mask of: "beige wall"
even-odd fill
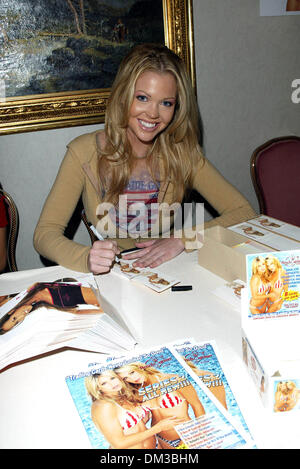
[[[294,104],[291,99],[292,90],[291,85],[293,80],[300,77],[300,16],[259,17],[259,0],[194,0],[194,20],[198,101],[204,124],[204,142],[206,155],[229,180],[247,197],[254,207],[258,209],[256,198],[249,175],[249,159],[254,148],[271,138],[291,134],[300,135],[300,104]]]
[[[259,0],[194,0],[194,26],[198,100],[204,125],[204,149],[207,156],[216,166],[250,201],[254,208],[258,208],[249,173],[249,159],[254,148],[269,138],[287,134],[300,134],[300,104],[291,103],[292,80],[300,77],[300,58],[299,49],[300,16],[272,17],[259,17]],[[71,139],[82,133],[95,130],[98,126],[87,126],[12,135],[5,135],[0,137],[0,180],[6,189],[15,199],[19,208],[21,225],[17,251],[18,269],[27,269],[43,266],[32,245],[32,235],[44,201],[55,177],[67,144]],[[77,241],[89,243],[85,228],[80,228],[76,236]]]

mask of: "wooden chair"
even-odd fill
[[[15,203],[11,196],[7,192],[0,188],[0,195],[3,195],[3,199],[7,210],[8,224],[7,247],[7,271],[18,271],[16,260],[16,248],[18,236],[19,226],[19,217],[17,208]]]
[[[255,149],[251,157],[250,165],[252,182],[257,196],[261,213],[300,227],[300,142],[300,137],[296,136],[285,136],[272,139]]]

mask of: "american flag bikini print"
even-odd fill
[[[125,414],[124,419],[122,426],[123,430],[129,429],[135,426],[142,420],[146,417],[149,412],[151,412],[151,409],[147,407],[141,406],[141,414],[139,415],[136,413],[132,412],[128,410],[124,410]]]
[[[160,407],[163,408],[170,408],[175,407],[179,405],[183,402],[183,400],[177,396],[173,396],[167,393],[163,399],[161,400]]]
[[[126,424],[125,428],[128,429],[133,427],[138,424],[138,419],[134,416],[135,415],[129,412],[126,412],[127,416],[126,420]]]

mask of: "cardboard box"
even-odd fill
[[[236,279],[246,280],[245,256],[249,254],[275,251],[296,250],[300,248],[300,228],[262,214],[257,217],[242,223],[225,228],[218,226],[209,228],[204,231],[204,243],[201,232],[198,233],[198,239],[203,245],[198,252],[198,260],[199,264],[230,282]]]
[[[198,252],[198,263],[203,267],[211,271],[231,283],[234,279],[240,279],[246,282],[246,255],[252,253],[268,252],[272,250],[266,246],[250,239],[245,236],[220,226],[215,226],[204,230],[204,241],[203,245]],[[199,233],[199,241],[202,242],[201,233]]]

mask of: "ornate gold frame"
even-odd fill
[[[104,122],[105,109],[110,89],[100,89],[96,90],[45,94],[25,97],[9,98],[0,103],[0,134],[10,134],[14,133],[92,124]],[[185,61],[194,86],[195,86],[195,74],[193,28],[192,0],[162,0],[164,19],[165,43],[169,48],[173,50]]]

